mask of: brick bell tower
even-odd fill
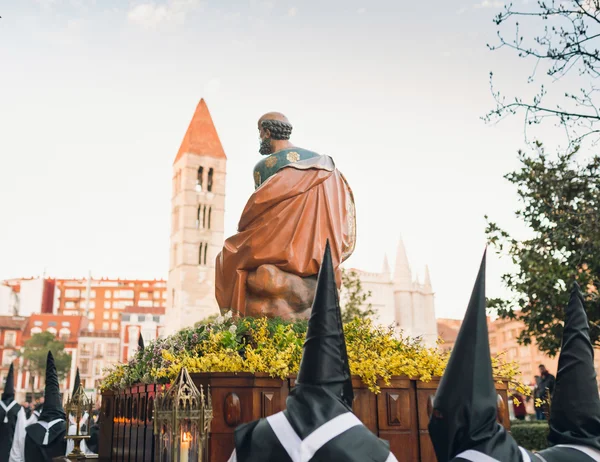
[[[172,183],[170,251],[169,273],[167,286],[166,331],[171,334],[211,315],[219,312],[215,296],[215,260],[224,243],[224,218],[226,167],[227,158],[205,102],[202,98],[196,109],[173,164]]]

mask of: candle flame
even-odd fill
[[[181,441],[184,442],[191,442],[192,440],[192,436],[190,432],[183,432],[181,436]]]

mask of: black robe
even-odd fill
[[[561,446],[556,446],[541,451],[537,453],[532,453],[522,448],[518,448],[521,452],[521,462],[594,462],[600,458],[600,452],[594,449],[583,447],[577,449],[573,447]],[[481,461],[490,462],[503,462],[504,458],[498,454],[503,451],[498,449],[492,457],[489,453],[481,452],[475,449],[467,451],[453,458],[451,462],[477,462]],[[510,460],[515,460],[513,456]],[[588,450],[590,455],[586,454]],[[591,455],[592,453],[596,458]]]
[[[94,454],[98,454],[99,427],[98,423],[94,424],[90,427],[90,436],[89,440],[86,441],[86,445],[89,450]]]
[[[396,461],[389,448],[388,444],[376,436],[358,420],[351,410],[326,389],[316,386],[296,387],[290,394],[287,401],[287,409],[273,416],[240,426],[235,430],[236,457],[238,462],[292,462],[289,452],[307,451],[311,462],[345,461],[350,462],[377,462]]]
[[[13,400],[10,404],[9,402],[6,408],[10,407],[7,413],[4,408],[5,407],[0,406],[0,462],[8,462],[12,445],[19,412],[22,407]]]
[[[66,455],[67,443],[65,437],[67,433],[67,428],[64,420],[50,427],[48,434],[48,440],[46,445],[43,444],[47,431],[39,422],[29,426],[26,428],[25,449],[25,462],[51,462],[54,457],[63,457]]]

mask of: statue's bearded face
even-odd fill
[[[260,144],[259,151],[261,155],[269,155],[274,152],[273,148],[272,141],[269,130],[265,130],[262,126],[260,122],[259,123]]]
[[[272,142],[271,138],[261,138],[259,151],[261,155],[269,155],[273,153],[273,149]]]

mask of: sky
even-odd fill
[[[425,264],[430,267],[438,317],[463,317],[485,245],[485,214],[516,234],[527,232],[512,215],[519,205],[515,190],[502,176],[518,167],[517,150],[526,148],[522,117],[516,116],[490,126],[480,119],[493,105],[488,76],[492,70],[501,89],[525,92],[531,65],[507,51],[490,52],[485,44],[495,41],[496,28],[492,20],[504,3],[497,0],[407,2],[394,0],[227,0],[159,0],[155,1],[97,0],[23,0],[0,3],[0,252],[0,279],[31,276],[84,277],[91,271],[94,277],[167,278],[168,265],[172,163],[199,99],[205,97],[228,157],[225,236],[234,234],[241,211],[253,190],[252,168],[259,159],[256,121],[264,112],[283,111],[294,125],[293,144],[332,156],[354,191],[357,209],[357,247],[347,266],[378,272],[387,254],[393,267],[398,240],[402,235],[413,270],[422,280]],[[510,263],[491,254],[488,263],[488,296],[506,295],[499,276],[510,269]]]

